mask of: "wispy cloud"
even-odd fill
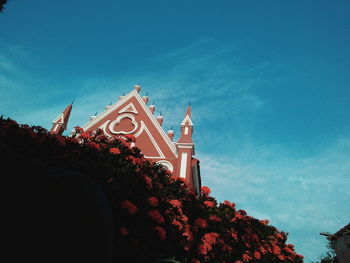
[[[349,142],[350,136],[336,140],[333,145],[314,156],[307,158],[300,158],[292,155],[279,146],[261,145],[249,151],[250,157],[246,156],[247,152],[241,152],[231,158],[217,154],[199,153],[201,162],[203,183],[211,187],[214,195],[221,201],[227,199],[236,202],[239,208],[245,209],[253,216],[260,218],[268,218],[272,224],[285,231],[290,233],[289,241],[295,243],[299,253],[303,254],[309,259],[315,259],[325,247],[325,239],[318,234],[323,231],[335,232],[349,221],[350,208],[348,204],[350,199],[350,184],[349,180],[350,162],[347,156],[350,156],[350,146]]]

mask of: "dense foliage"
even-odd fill
[[[118,138],[111,138],[104,135],[102,130],[88,133],[77,127],[74,135],[67,137],[50,135],[45,129],[35,126],[19,125],[14,120],[0,118],[0,143],[18,153],[54,166],[67,169],[77,170],[85,174],[104,189],[113,214],[115,236],[114,241],[116,262],[151,262],[166,258],[188,263],[209,262],[213,263],[220,262],[233,263],[256,262],[276,263],[281,262],[302,262],[303,257],[295,252],[292,244],[286,244],[287,234],[270,225],[267,220],[259,220],[250,216],[243,210],[237,210],[234,203],[227,201],[220,203],[210,195],[210,188],[203,186],[199,196],[189,189],[185,180],[174,176],[164,168],[145,159],[137,147],[132,147],[135,139],[132,135]]]
[[[320,258],[320,261],[314,262],[312,263],[338,263],[338,260],[335,251],[334,252],[332,241],[329,241],[329,243],[327,245],[328,250],[325,255]]]
[[[0,0],[0,13],[4,10],[4,6],[7,2],[7,0]]]

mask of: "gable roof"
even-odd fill
[[[174,156],[177,156],[177,150],[175,146],[159,123],[156,118],[152,113],[136,89],[133,89],[128,95],[120,97],[120,100],[114,104],[105,108],[107,109],[95,117],[83,126],[82,127],[85,131],[97,126],[97,125],[103,129],[108,125],[112,124],[106,121],[109,115],[116,114],[129,114],[130,119],[134,118],[133,114],[139,114],[140,109],[144,112],[152,126],[157,130],[163,140]],[[140,121],[140,130],[135,133],[135,137],[139,136],[141,132],[140,131],[142,128],[150,136],[150,134],[144,121]],[[156,149],[160,156],[158,157],[165,156],[160,149]],[[108,120],[117,123],[119,122],[118,118],[114,120]],[[124,132],[124,134],[134,132],[134,131]],[[137,105],[133,105],[132,101],[137,103]],[[134,124],[135,131],[138,127]],[[152,140],[152,136],[148,137]]]

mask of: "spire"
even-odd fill
[[[52,122],[53,125],[50,131],[50,134],[58,135],[62,135],[63,131],[67,129],[67,126],[71,111],[74,100],[72,103],[68,105],[64,111]]]
[[[187,116],[188,115],[191,119],[191,111],[190,100],[189,103],[187,107],[185,116]]]

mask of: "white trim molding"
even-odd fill
[[[164,160],[160,160],[160,161],[155,162],[158,163],[162,165],[166,168],[171,172],[173,172],[173,165],[168,161]]]
[[[132,114],[124,113],[126,114],[119,115],[117,118],[117,119],[110,123],[109,128],[110,132],[117,135],[118,134],[130,134],[136,131],[138,127],[138,124],[135,118]],[[116,131],[114,130],[115,126],[119,124],[122,119],[123,119],[126,118],[130,119],[132,124],[134,127],[132,130],[128,131]]]
[[[182,178],[186,178],[187,162],[187,153],[182,153],[181,155],[180,170],[180,177]]]

